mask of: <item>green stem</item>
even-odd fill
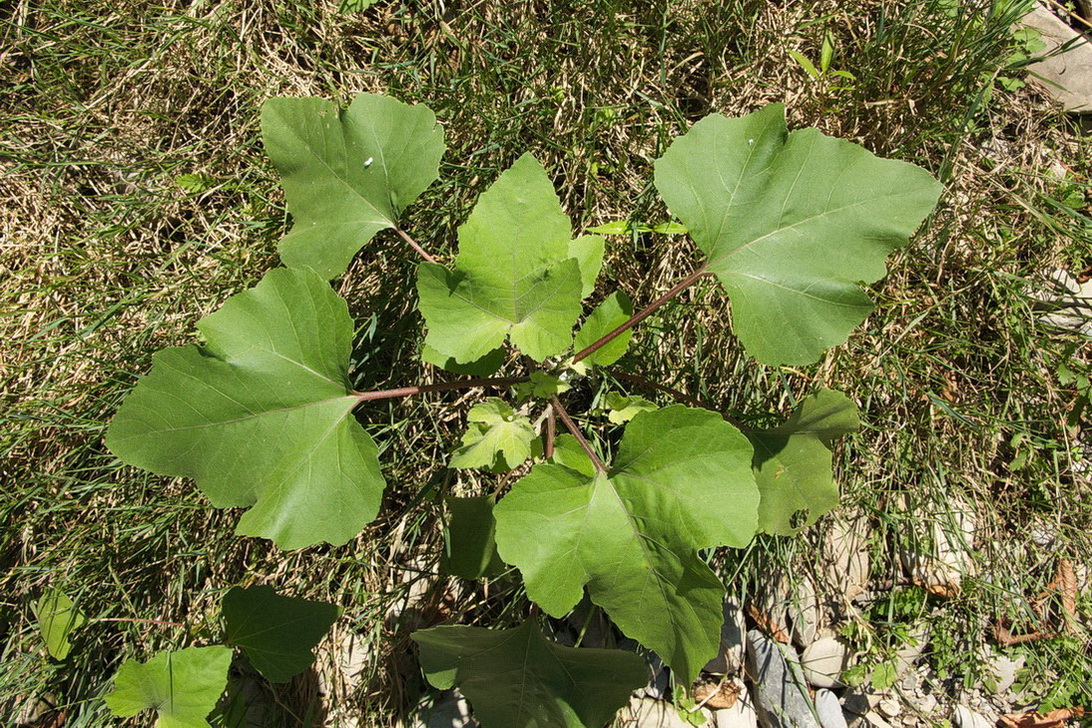
[[[556,434],[556,415],[552,405],[547,407],[546,436],[544,447],[544,457],[548,460],[552,458],[554,453]]]
[[[550,397],[551,404],[569,431],[577,440],[591,460],[598,473],[606,473],[608,469],[596,453],[569,415],[559,400],[556,395]]]
[[[675,285],[671,289],[619,326],[575,355],[572,360],[574,364],[594,353],[620,335],[650,315],[656,310],[674,298],[684,290],[710,271],[703,266]]]
[[[434,392],[482,387],[504,387],[528,381],[528,377],[507,377],[505,378],[479,378],[440,383],[366,392],[352,392],[358,403],[369,401],[403,397]]]

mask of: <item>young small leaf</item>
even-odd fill
[[[856,431],[860,424],[857,408],[843,393],[833,390],[821,390],[804,400],[789,420],[777,428],[747,433],[754,447],[754,472],[761,495],[759,507],[759,530],[776,535],[792,535],[805,526],[813,524],[824,513],[838,505],[839,491],[832,474],[831,446],[834,439]],[[807,520],[794,526],[793,515],[802,510],[807,510]]]
[[[69,639],[70,634],[81,627],[86,623],[86,618],[65,593],[56,589],[48,589],[37,602],[34,610],[36,614],[40,631],[49,653],[55,660],[65,660],[72,648]]]
[[[608,419],[612,424],[621,425],[631,420],[639,413],[645,411],[653,411],[659,408],[656,404],[640,396],[625,396],[615,393],[609,393],[606,397],[606,404],[608,411]]]
[[[472,704],[475,716],[485,728],[600,728],[626,703],[631,692],[647,682],[644,661],[635,654],[617,650],[571,648],[550,643],[533,623],[529,621],[516,629],[494,630],[464,626],[443,626],[416,632],[411,636],[419,644],[421,665],[430,683],[441,690],[458,686]]]
[[[495,507],[497,547],[503,559],[521,570],[529,596],[549,614],[561,617],[581,599],[586,584],[592,601],[605,608],[621,630],[659,654],[683,680],[690,680],[718,650],[724,586],[696,552],[719,545],[745,546],[755,533],[759,497],[750,465],[753,453],[747,438],[713,412],[676,406],[639,414],[629,423],[610,472],[589,476],[557,464],[537,464]]]
[[[478,497],[444,498],[449,514],[445,531],[445,552],[441,560],[441,567],[444,572],[466,579],[474,580],[494,575],[503,571],[504,565],[496,551],[495,536],[495,520],[493,516],[493,499],[487,495]]]
[[[810,76],[817,79],[821,78],[821,74],[811,61],[804,55],[794,50],[789,50],[788,53]]]
[[[341,545],[357,535],[377,514],[384,487],[375,443],[351,414],[359,403],[346,380],[354,329],[346,305],[317,274],[306,270],[275,269],[254,288],[231,297],[220,309],[197,324],[209,344],[166,349],[154,355],[152,369],[128,396],[107,431],[106,444],[122,461],[159,474],[194,478],[215,507],[250,507],[238,523],[238,533],[269,538],[282,548],[293,549],[324,542]]]
[[[658,234],[673,235],[687,234],[688,230],[685,226],[674,222],[663,222],[652,227],[652,231]]]
[[[617,235],[630,234],[631,229],[629,221],[613,221],[594,227],[588,229],[589,232],[598,234],[609,235]]]
[[[518,466],[533,455],[532,443],[537,441],[537,435],[528,417],[515,412],[509,405],[499,398],[490,398],[472,407],[468,415],[468,428],[462,439],[462,444],[452,455],[450,466],[457,468],[483,468],[497,472],[506,472]]]
[[[582,294],[599,270],[603,248],[600,238],[571,240],[571,225],[544,170],[531,154],[525,154],[482,195],[467,221],[459,229],[460,251],[453,270],[434,264],[422,263],[418,272],[419,306],[429,329],[425,344],[460,363],[475,361],[502,344],[509,335],[513,344],[537,362],[566,350],[572,342],[572,328],[580,314]]]
[[[886,273],[884,258],[894,249],[904,244],[934,207],[942,187],[924,170],[906,163],[878,158],[856,144],[824,136],[814,128],[787,133],[783,105],[773,104],[737,120],[713,114],[696,123],[688,133],[676,139],[655,165],[655,183],[670,210],[683,222],[731,299],[733,328],[750,354],[766,364],[807,364],[816,361],[824,350],[843,342],[872,309],[872,303],[859,285],[876,281]]]
[[[176,652],[161,652],[144,664],[129,659],[120,668],[115,679],[115,690],[105,697],[106,705],[116,717],[131,717],[146,709],[156,710],[158,714],[157,728],[208,728],[207,716],[212,712],[226,686],[232,655],[231,649],[225,646],[189,647]]]
[[[266,151],[281,174],[287,205],[294,219],[294,226],[278,245],[282,260],[290,267],[309,267],[328,279],[342,274],[356,252],[380,230],[394,227],[400,215],[438,176],[438,163],[444,151],[443,133],[432,111],[423,105],[411,106],[385,96],[360,93],[346,110],[339,110],[333,103],[317,98],[273,98],[264,103],[260,122]]]
[[[589,346],[625,322],[632,314],[632,305],[628,296],[623,291],[615,291],[594,309],[576,335],[574,349],[579,351]],[[631,328],[582,360],[579,364],[604,366],[614,363],[623,356],[629,344],[632,334]]]
[[[228,644],[242,648],[250,664],[271,682],[283,683],[307,669],[314,661],[313,649],[327,633],[340,614],[340,609],[336,605],[277,595],[273,587],[261,585],[244,588],[234,587],[223,597],[222,610],[226,625],[226,639]]]
[[[515,391],[521,399],[535,398],[540,399],[547,399],[570,390],[571,386],[559,377],[540,371],[534,371],[529,376],[529,380],[515,385]]]

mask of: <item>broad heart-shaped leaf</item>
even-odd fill
[[[441,558],[441,567],[445,573],[473,580],[498,574],[504,569],[504,565],[496,551],[495,536],[494,502],[490,496],[444,498],[449,513],[445,529],[445,551]]]
[[[48,589],[35,605],[35,611],[41,633],[49,653],[55,660],[64,660],[69,654],[71,647],[69,640],[70,633],[86,624],[86,617],[65,593],[56,589]]]
[[[826,136],[812,128],[787,133],[783,105],[773,104],[736,120],[713,114],[696,123],[688,133],[674,141],[655,167],[655,183],[669,208],[686,226],[731,299],[734,330],[750,354],[766,364],[806,364],[816,361],[824,350],[841,343],[872,309],[872,303],[859,284],[874,282],[886,274],[884,259],[894,248],[904,244],[934,206],[942,187],[924,170],[907,163],[879,158],[856,144]]]
[[[116,717],[131,717],[146,709],[155,709],[158,713],[157,728],[207,728],[209,724],[206,718],[214,709],[227,684],[228,674],[233,651],[226,646],[189,647],[176,652],[160,652],[145,664],[129,660],[123,664],[116,675],[114,691],[105,697],[106,705]]]
[[[413,639],[419,644],[421,665],[430,682],[440,690],[458,686],[472,704],[475,716],[484,728],[601,728],[627,701],[630,693],[648,681],[644,661],[633,653],[616,650],[571,648],[550,643],[531,621],[515,629],[495,630],[464,626],[442,626],[413,633]]]
[[[473,407],[468,414],[468,428],[463,436],[461,444],[452,455],[450,466],[457,468],[483,468],[497,472],[506,472],[518,466],[532,456],[533,450],[532,445],[537,439],[537,434],[528,417],[516,413],[512,407],[499,398],[489,398]]]
[[[273,98],[263,104],[261,124],[265,148],[283,178],[287,206],[294,219],[294,227],[279,245],[282,260],[289,267],[309,267],[329,279],[342,274],[356,252],[379,231],[394,226],[402,210],[414,201],[438,176],[438,164],[444,150],[443,132],[428,107],[407,105],[385,96],[360,93],[344,112],[326,100],[315,98]]]
[[[759,530],[772,534],[791,535],[808,525],[815,523],[822,514],[839,505],[839,491],[832,474],[831,444],[835,438],[857,431],[860,424],[857,408],[843,393],[833,390],[821,390],[804,400],[789,420],[777,428],[747,433],[754,447],[754,472],[761,495],[759,510]],[[807,510],[807,519],[793,527],[793,515],[802,510]]]
[[[745,436],[713,412],[677,406],[637,414],[629,424],[610,472],[589,476],[556,464],[540,464],[518,482],[495,508],[498,550],[505,561],[521,569],[529,596],[548,613],[560,618],[580,600],[586,584],[592,601],[605,609],[622,631],[656,652],[687,682],[718,651],[724,586],[698,554],[698,550],[724,545],[743,547],[755,534],[759,496],[751,469],[752,449]]]
[[[244,588],[234,587],[223,597],[222,610],[226,625],[226,640],[229,644],[241,647],[252,666],[271,682],[280,683],[286,682],[309,667],[314,661],[313,649],[327,633],[341,611],[336,605],[277,595],[273,587],[260,585]]]
[[[106,445],[125,462],[162,475],[193,477],[215,507],[250,507],[238,524],[237,533],[271,539],[284,550],[326,542],[339,546],[354,537],[376,516],[384,487],[375,444],[351,414],[359,402],[346,381],[354,328],[345,303],[312,271],[279,269],[270,272],[255,288],[236,295],[198,325],[208,345],[165,349],[154,356],[151,371],[126,399],[107,432]]]
[[[542,166],[529,154],[524,154],[482,195],[468,219],[459,229],[459,252],[453,271],[437,264],[421,263],[418,273],[419,306],[428,327],[426,345],[459,363],[473,362],[503,344],[507,336],[519,350],[538,361],[566,350],[572,343],[572,329],[580,314],[583,294],[592,289],[602,261],[603,241],[593,235],[571,240],[571,225]]]

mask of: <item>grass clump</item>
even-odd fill
[[[1002,616],[1035,624],[1032,600],[1053,577],[1053,558],[1090,562],[1089,447],[1075,376],[1090,373],[1087,339],[1043,323],[1035,299],[1057,267],[1078,273],[1092,264],[1092,232],[1088,220],[1089,146],[1031,88],[1009,95],[994,84],[1010,53],[1013,6],[943,0],[788,3],[732,2],[379,3],[362,13],[339,14],[335,3],[85,3],[51,0],[0,9],[0,338],[0,457],[2,542],[0,710],[9,716],[48,696],[72,726],[112,725],[99,698],[121,659],[214,637],[216,605],[227,587],[251,578],[348,607],[312,678],[260,692],[287,706],[283,724],[331,722],[358,715],[363,725],[389,725],[418,701],[423,688],[407,646],[408,629],[444,619],[495,621],[517,617],[525,603],[504,581],[477,587],[439,577],[439,494],[480,490],[473,478],[455,484],[438,468],[461,421],[439,398],[372,406],[367,415],[382,446],[415,457],[383,460],[392,489],[381,519],[347,547],[280,553],[266,543],[232,537],[233,515],[210,510],[189,483],[154,478],[123,467],[102,447],[103,428],[156,349],[192,340],[195,321],[277,263],[273,246],[288,224],[274,174],[257,141],[257,108],[272,95],[320,95],[344,101],[364,89],[433,107],[450,140],[438,182],[410,212],[404,226],[433,251],[452,253],[456,227],[498,172],[529,149],[552,171],[566,209],[581,228],[623,218],[655,224],[669,218],[650,185],[651,164],[672,138],[708,112],[740,115],[770,101],[786,101],[792,126],[811,125],[929,168],[948,182],[948,196],[924,236],[890,260],[891,275],[872,292],[880,305],[866,326],[814,368],[756,367],[725,329],[724,299],[700,285],[647,321],[629,355],[635,371],[757,425],[785,412],[819,384],[844,389],[860,404],[866,429],[839,453],[845,504],[859,508],[870,525],[873,575],[879,583],[901,578],[900,553],[955,533],[953,502],[973,511],[972,564],[958,598],[922,600],[920,612],[938,624],[927,657],[951,700],[984,672],[985,623]],[[390,375],[369,387],[395,386],[431,375],[416,361],[418,321],[411,305],[414,261],[383,237],[358,257],[343,283],[354,316],[362,317],[355,364]],[[605,270],[613,285],[646,302],[693,269],[694,251],[684,236],[612,236]],[[1023,645],[1027,694],[1047,704],[1090,699],[1076,677],[1089,668],[1084,632]],[[66,590],[93,619],[63,665],[45,658],[27,607],[47,585]],[[741,590],[762,591],[766,564],[807,561],[808,544],[763,539],[745,554],[724,555],[726,572]],[[830,67],[853,75],[813,77],[788,52],[819,62],[825,38],[834,50]],[[889,656],[900,634],[871,615],[859,625]]]

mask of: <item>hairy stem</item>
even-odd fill
[[[169,621],[151,619],[135,618],[96,618],[89,621],[96,622],[112,622],[141,623],[154,624],[178,627],[186,627],[186,624]]]
[[[366,392],[353,392],[358,403],[368,401],[403,397],[426,393],[461,389],[495,387],[504,387],[528,381],[528,377],[509,377],[505,378],[478,378],[440,383]]]
[[[556,415],[553,406],[549,405],[547,408],[546,437],[544,447],[544,455],[545,459],[553,458],[556,435]]]
[[[395,227],[394,229],[396,233],[416,251],[422,258],[431,263],[438,263],[438,261],[432,256],[402,229]]]
[[[650,315],[659,308],[674,298],[684,290],[709,272],[707,267],[703,266],[682,280],[665,293],[622,324],[587,347],[575,354],[572,361],[576,363],[589,356]]]
[[[597,471],[603,473],[607,472],[607,468],[579,429],[569,415],[555,394],[550,399],[552,406],[568,430],[577,440],[591,460]]]

